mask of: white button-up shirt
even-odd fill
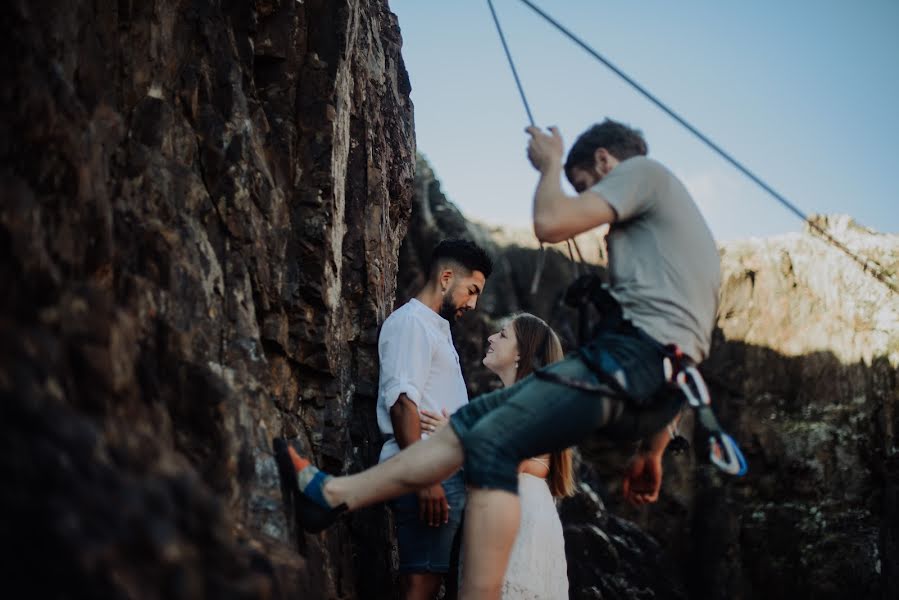
[[[377,407],[377,420],[381,433],[389,437],[382,447],[380,458],[381,463],[400,451],[396,441],[389,411],[403,393],[421,409],[440,414],[445,408],[450,414],[469,401],[457,354],[452,341],[449,322],[417,299],[413,299],[389,315],[382,326],[378,345],[380,368]],[[428,436],[423,433],[422,440]]]

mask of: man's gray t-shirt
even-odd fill
[[[663,165],[643,155],[624,160],[591,189],[607,201],[617,212],[617,220],[611,226],[607,239],[609,259],[610,292],[622,306],[624,316],[662,344],[675,343],[694,360],[701,361],[707,356],[716,317],[721,276],[718,250],[708,226],[684,185]]]

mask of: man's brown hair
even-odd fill
[[[570,149],[565,164],[565,170],[568,174],[572,168],[592,169],[595,163],[595,153],[598,148],[604,148],[619,161],[623,161],[634,156],[647,155],[648,147],[641,131],[607,118],[603,122],[594,125],[580,135]]]

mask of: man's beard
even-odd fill
[[[460,310],[454,304],[452,300],[452,294],[448,292],[443,298],[438,314],[451,323],[457,319],[457,312]]]

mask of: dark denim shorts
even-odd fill
[[[461,470],[442,483],[450,509],[448,522],[438,527],[432,527],[420,520],[418,498],[416,494],[410,494],[399,497],[390,502],[396,526],[396,534],[399,553],[399,573],[445,573],[449,571],[453,541],[461,523],[465,505],[465,484],[463,475]]]
[[[636,440],[660,431],[680,410],[682,402],[679,396],[665,393],[661,346],[645,334],[634,336],[613,335],[606,341],[602,335],[584,349],[542,369],[566,379],[579,380],[594,386],[602,382],[594,370],[599,366],[639,399],[635,402],[610,397],[530,375],[513,385],[478,397],[452,415],[450,423],[462,443],[465,454],[464,464],[466,481],[474,487],[500,489],[517,493],[517,467],[521,460],[573,446],[595,432],[619,440]]]

